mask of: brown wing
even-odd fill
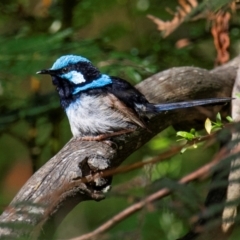
[[[111,107],[112,107],[123,114],[125,117],[129,119],[129,122],[132,122],[143,128],[147,128],[147,127],[144,122],[140,119],[136,112],[131,109],[128,107],[121,101],[115,96],[112,94],[108,94],[108,96],[111,102]]]

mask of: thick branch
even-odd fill
[[[96,186],[100,187],[107,183],[105,179],[98,179],[94,184],[90,183],[74,184],[74,181],[88,175],[93,171],[98,171],[119,166],[128,156],[143,145],[159,132],[171,125],[184,129],[188,129],[193,126],[197,127],[208,117],[214,117],[220,109],[225,115],[229,107],[214,106],[214,107],[204,107],[167,112],[163,112],[149,122],[148,126],[151,132],[144,130],[137,131],[128,136],[123,136],[116,138],[117,148],[113,143],[112,147],[104,142],[82,142],[71,139],[58,154],[51,159],[31,177],[15,197],[9,206],[0,217],[0,222],[5,223],[9,222],[28,223],[32,228],[24,230],[26,235],[35,233],[37,236],[36,230],[41,229],[44,223],[48,220],[50,216],[60,221],[75,205],[84,200],[99,200],[103,198],[102,192],[95,190]],[[190,99],[209,98],[227,96],[231,96],[232,88],[240,60],[240,55],[231,62],[217,69],[210,71],[193,67],[185,67],[173,68],[159,73],[151,77],[140,83],[137,87],[147,97],[149,101],[157,103],[161,102],[180,101]],[[22,230],[17,230],[13,231],[9,226],[4,228],[2,223],[0,231],[0,235],[11,235],[22,234]],[[25,202],[36,204],[34,206]]]

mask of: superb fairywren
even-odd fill
[[[59,57],[51,68],[37,72],[37,74],[47,74],[51,75],[53,84],[55,85],[59,95],[61,104],[65,111],[68,117],[72,133],[74,137],[84,140],[103,140],[110,137],[134,131],[139,127],[146,128],[146,123],[148,119],[160,112],[170,110],[210,104],[231,101],[231,98],[225,98],[205,99],[192,101],[161,104],[155,104],[149,103],[143,94],[126,81],[117,77],[114,77],[103,74],[87,59],[81,56],[69,55]]]

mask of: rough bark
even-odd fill
[[[149,121],[148,127],[152,132],[142,129],[126,136],[117,137],[113,140],[118,144],[107,144],[104,142],[82,142],[72,139],[52,158],[31,177],[18,193],[13,200],[0,217],[0,236],[8,236],[12,237],[22,235],[31,236],[31,239],[39,235],[46,222],[50,219],[54,220],[57,226],[69,211],[82,201],[89,200],[100,200],[104,198],[103,191],[96,191],[96,186],[102,187],[109,179],[98,178],[94,183],[80,181],[84,177],[90,177],[92,172],[100,171],[109,168],[114,168],[118,166],[132,153],[143,145],[159,132],[171,125],[182,130],[192,127],[196,127],[203,126],[203,122],[207,117],[214,118],[217,112],[221,111],[223,115],[229,113],[229,105],[227,106],[216,106],[200,107],[189,109],[166,112],[160,114]],[[142,82],[136,86],[147,98],[151,102],[157,103],[162,102],[183,101],[181,100],[221,97],[230,97],[240,61],[240,55],[227,64],[210,71],[204,69],[193,67],[183,67],[173,68],[156,74]],[[17,223],[20,225],[27,225],[27,228],[12,228],[9,223]]]

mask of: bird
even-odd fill
[[[47,74],[51,76],[53,85],[55,85],[60,98],[60,102],[68,118],[73,137],[85,141],[101,141],[110,139],[115,136],[127,134],[142,128],[148,129],[147,124],[150,119],[161,112],[203,105],[223,103],[230,102],[232,99],[228,97],[196,100],[182,102],[164,103],[154,104],[149,102],[144,95],[127,81],[118,77],[111,76],[101,73],[98,68],[93,65],[90,60],[84,57],[76,55],[64,55],[56,60],[50,69],[44,69],[37,72],[37,74]]]

